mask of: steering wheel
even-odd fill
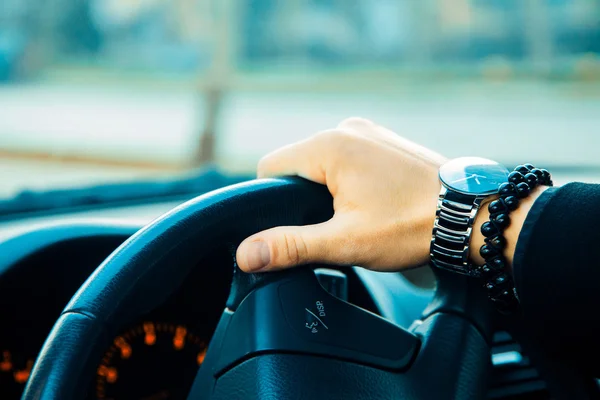
[[[434,299],[410,330],[405,330],[378,316],[332,296],[323,289],[310,268],[300,268],[276,273],[246,274],[235,267],[230,295],[188,399],[376,399],[391,398],[414,399],[482,399],[486,392],[490,358],[491,314],[480,287],[469,278],[436,271],[438,283]],[[106,343],[122,326],[162,303],[185,279],[192,268],[219,245],[227,244],[233,249],[248,235],[273,226],[309,224],[325,221],[333,215],[332,199],[326,187],[298,178],[281,178],[250,181],[208,193],[181,205],[144,227],[125,242],[106,259],[79,289],[57,320],[34,365],[22,399],[53,399],[70,400],[83,398],[88,382],[100,360]]]

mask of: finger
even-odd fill
[[[320,183],[324,183],[324,176],[319,158],[315,154],[317,149],[311,148],[311,138],[288,145],[268,154],[260,160],[257,169],[257,178],[263,178],[290,175],[296,175]]]
[[[238,248],[236,256],[238,265],[241,269],[247,272],[254,272],[281,269],[303,264],[318,262],[345,265],[353,264],[358,261],[355,256],[356,248],[349,243],[347,234],[343,228],[344,224],[335,217],[329,221],[319,224],[303,226],[290,226],[278,227],[266,230],[251,236],[242,242]]]
[[[258,177],[262,178],[287,175],[297,175],[321,184],[326,184],[326,163],[331,164],[338,155],[340,145],[352,142],[352,136],[345,132],[337,130],[330,130],[317,133],[309,138],[281,148],[267,155],[260,160],[257,170]]]

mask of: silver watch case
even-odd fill
[[[433,264],[439,268],[470,276],[479,276],[477,270],[468,259],[473,226],[477,213],[484,202],[491,196],[497,195],[499,186],[508,181],[509,170],[499,163],[481,158],[467,157],[452,160],[442,166],[439,175],[442,186],[438,199],[436,214],[430,247],[430,257]]]

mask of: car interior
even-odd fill
[[[474,307],[471,298],[480,294],[467,278],[433,274],[429,266],[400,273],[373,272],[357,267],[312,265],[281,273],[250,275],[235,269],[234,248],[243,235],[275,224],[319,221],[331,214],[331,198],[324,188],[297,178],[246,181],[209,192],[182,204],[174,199],[162,202],[32,216],[3,222],[0,272],[2,367],[0,371],[2,398],[22,398],[103,399],[216,398],[295,398],[298,393],[314,398],[483,398],[496,399],[549,398],[548,376],[543,376],[506,320],[492,317],[484,302]],[[565,389],[578,386],[563,377]],[[265,216],[260,221],[253,217],[258,213]],[[443,369],[445,378],[435,376]]]
[[[234,259],[240,241],[268,227],[322,223],[333,215],[333,199],[325,187],[295,176],[256,180],[256,166],[263,155],[355,117],[368,119],[449,158],[480,156],[513,167],[528,162],[550,171],[557,186],[573,181],[600,182],[600,135],[600,1],[588,0],[351,0],[62,0],[58,1],[0,0],[0,400],[129,400],[456,399],[533,400],[598,398],[598,380],[555,358],[514,319],[495,312],[477,280],[424,265],[399,272],[378,272],[355,265],[310,264],[272,273],[245,274]]]

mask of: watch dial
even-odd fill
[[[470,157],[452,159],[440,168],[440,179],[445,186],[461,193],[475,195],[487,195],[497,193],[498,187],[503,183],[507,182],[509,172],[507,168],[496,162],[482,158]]]

